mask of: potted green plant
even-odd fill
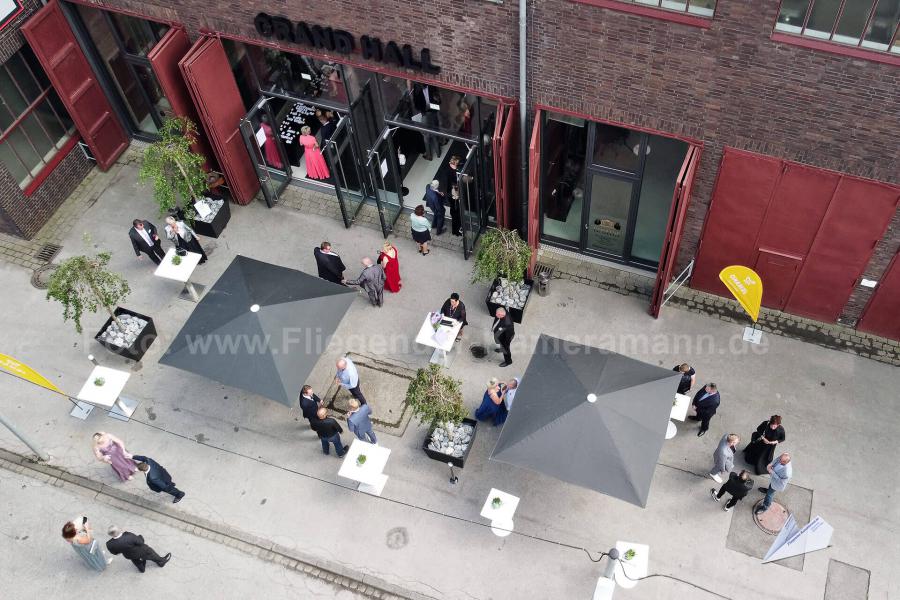
[[[181,256],[180,256],[176,254],[174,256],[173,254],[171,261],[173,265],[177,266],[181,264],[182,260]]]
[[[494,497],[492,500],[491,504],[492,508],[497,509],[501,507],[503,503],[501,498],[499,497]]]
[[[356,462],[357,466],[362,466],[366,463],[367,459],[367,455],[361,454],[357,457]]]
[[[418,370],[407,390],[406,402],[421,424],[430,424],[429,433],[423,443],[423,449],[428,456],[445,464],[450,461],[456,466],[463,467],[475,437],[477,422],[467,417],[468,411],[463,402],[461,390],[461,382],[447,375],[440,365],[430,363],[429,366]]]
[[[101,377],[98,377],[94,379],[93,384],[98,387],[102,387],[105,383],[105,378]]]
[[[175,214],[189,222],[198,234],[217,237],[230,218],[230,212],[227,201],[208,200],[204,195],[208,188],[207,174],[203,168],[206,159],[192,150],[198,135],[196,125],[185,117],[167,117],[159,130],[160,139],[145,148],[138,181],[143,184],[152,184],[154,195],[161,215]],[[206,203],[210,211],[208,216],[198,219],[194,205],[198,200]]]
[[[82,333],[81,319],[85,311],[96,313],[101,307],[111,315],[95,338],[103,346],[115,353],[137,361],[141,358],[156,337],[156,329],[149,317],[115,306],[129,295],[130,287],[122,276],[107,269],[111,254],[107,252],[101,252],[93,256],[75,256],[63,261],[50,277],[46,299],[59,301],[63,306],[63,320],[73,320],[77,332]]]
[[[499,307],[505,307],[515,323],[521,323],[525,307],[533,286],[533,281],[526,277],[532,254],[532,250],[516,231],[502,228],[489,228],[481,237],[473,269],[472,282],[491,281],[491,286],[485,301],[489,314],[493,316]]]

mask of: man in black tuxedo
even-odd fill
[[[322,405],[321,399],[313,393],[313,388],[308,385],[303,385],[299,399],[299,404],[303,417],[308,420],[311,427],[314,421],[318,420],[317,411]]]
[[[343,272],[347,269],[338,254],[331,252],[331,244],[324,240],[319,247],[314,249],[314,256],[317,264],[318,272],[318,276],[323,279],[339,284],[343,283]]]
[[[170,494],[174,497],[173,503],[178,503],[186,494],[177,488],[167,470],[152,459],[144,456],[137,455],[133,455],[133,460],[138,463],[136,468],[145,473],[148,487],[153,491],[158,493],[163,492]]]
[[[163,567],[171,558],[171,552],[161,557],[150,547],[144,543],[143,537],[127,531],[123,531],[113,525],[108,532],[112,539],[108,540],[106,544],[108,551],[115,556],[121,554],[132,562],[141,573],[145,572],[146,562],[149,560],[156,563],[159,567]]]
[[[139,260],[142,252],[148,255],[154,263],[158,265],[164,257],[166,253],[162,250],[160,239],[157,233],[156,227],[148,221],[136,219],[133,222],[133,226],[129,231],[129,236],[134,250]]]
[[[710,419],[715,415],[720,402],[720,397],[715,383],[708,383],[705,387],[697,392],[693,399],[692,404],[696,409],[696,416],[690,416],[689,419],[701,421],[700,429],[697,435],[699,437],[705,435],[709,427]]]
[[[500,345],[504,356],[504,360],[499,367],[505,367],[512,364],[510,346],[515,334],[513,321],[504,308],[501,307],[496,309],[492,330],[494,337],[496,343]]]

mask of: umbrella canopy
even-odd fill
[[[608,351],[541,335],[536,350],[518,388],[513,405],[490,459],[526,468],[642,506],[646,505],[651,481],[663,442],[681,374]],[[593,402],[588,399],[589,394],[597,396]]]
[[[354,290],[293,269],[270,264],[238,255],[200,302],[161,359],[160,363],[198,374],[222,383],[249,391],[291,406],[356,295]]]

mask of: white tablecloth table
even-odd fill
[[[184,283],[184,289],[181,296],[199,303],[199,294],[204,288],[204,286],[192,283],[190,278],[202,257],[199,253],[187,252],[181,259],[181,263],[177,265],[172,263],[172,258],[176,255],[174,246],[168,250],[165,256],[155,270],[154,275],[159,277],[178,281]]]
[[[137,402],[120,396],[125,385],[130,377],[130,373],[102,366],[96,366],[76,396],[80,403],[70,414],[82,419],[86,418],[90,413],[94,405],[109,408],[109,416],[121,420],[128,421],[137,406]],[[94,383],[99,378],[103,378],[104,383],[101,387]]]
[[[617,563],[615,571],[615,580],[618,585],[624,588],[632,588],[636,586],[638,582],[637,580],[647,575],[649,567],[649,546],[640,544],[622,541],[617,541],[615,547],[619,552],[621,561]],[[633,558],[626,560],[625,556],[628,550],[634,550],[635,554]]]
[[[369,443],[355,438],[350,445],[337,475],[350,479],[359,483],[358,490],[374,495],[379,497],[389,477],[382,473],[390,456],[391,450],[385,447]],[[360,455],[366,455],[366,461],[361,465],[357,464],[357,460]]]
[[[686,419],[687,413],[692,401],[690,396],[676,393],[674,403],[670,412],[670,419],[674,419],[682,422]],[[670,420],[667,428],[666,439],[671,439],[677,434],[677,426]]]
[[[430,347],[435,349],[430,360],[431,363],[441,364],[449,367],[448,354],[452,350],[458,334],[462,327],[462,322],[448,317],[441,316],[441,323],[436,331],[431,322],[432,315],[437,313],[428,313],[415,339],[416,343]],[[452,324],[445,326],[444,322]]]
[[[514,526],[513,517],[519,502],[520,498],[492,487],[481,511],[481,516],[491,520],[492,533],[500,537],[505,537],[511,534]],[[494,498],[500,498],[501,502],[500,506],[496,508],[493,505]]]

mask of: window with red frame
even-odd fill
[[[870,50],[900,54],[900,41],[898,37],[898,24],[900,20],[900,0],[782,0],[775,28],[776,32],[799,35],[805,37]]]
[[[639,6],[647,6],[704,17],[713,17],[716,6],[716,0],[618,0],[618,1]]]
[[[0,143],[0,162],[18,183],[24,190],[48,164],[75,132],[74,124],[30,48],[25,45],[0,67]]]

